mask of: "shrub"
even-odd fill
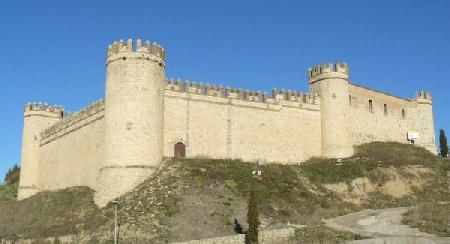
[[[439,137],[440,143],[440,156],[444,158],[447,157],[448,157],[449,151],[449,149],[447,143],[447,138],[443,129],[440,129],[440,133]]]
[[[258,205],[255,191],[253,188],[250,193],[248,204],[248,209],[247,220],[249,227],[245,237],[245,240],[247,244],[257,244],[258,242],[258,236],[259,218]]]

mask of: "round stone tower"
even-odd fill
[[[421,91],[416,93],[416,99],[415,99],[417,106],[412,115],[416,118],[412,119],[414,124],[413,128],[419,132],[419,139],[414,143],[425,148],[434,154],[437,154],[437,150],[435,140],[435,132],[433,115],[432,104],[432,97],[430,92]]]
[[[50,106],[46,104],[36,103],[30,104],[25,105],[23,133],[22,143],[21,164],[20,177],[18,195],[18,200],[24,199],[33,195],[40,191],[39,188],[39,154],[40,133],[46,128],[58,122],[62,119],[63,115],[62,107],[58,106]]]
[[[165,50],[155,43],[148,42],[143,43],[138,39],[135,46],[130,38],[125,44],[123,41],[115,42],[108,47],[108,56],[106,66],[105,124],[105,149],[104,162],[99,172],[95,201],[100,207],[105,206],[110,201],[132,189],[154,172],[162,161],[163,151],[163,138],[165,67]]]
[[[343,63],[329,64],[322,64],[309,69],[309,85],[312,92],[318,93],[320,97],[321,117],[321,132],[322,156],[329,158],[341,158],[350,157],[354,153],[351,135],[351,127],[349,97],[349,72],[347,64]]]

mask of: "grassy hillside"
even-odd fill
[[[273,229],[290,225],[308,224],[307,228],[298,233],[297,240],[312,240],[321,236],[336,240],[361,238],[352,234],[335,232],[320,225],[322,219],[344,214],[366,208],[380,208],[398,206],[418,206],[406,221],[414,224],[419,221],[429,223],[423,226],[443,226],[443,222],[431,217],[425,220],[417,218],[424,209],[421,205],[431,201],[450,202],[450,197],[446,175],[450,167],[449,161],[439,159],[423,149],[409,145],[375,142],[358,147],[355,156],[341,161],[315,158],[301,164],[288,166],[275,164],[260,166],[235,160],[189,159],[166,159],[162,168],[135,189],[118,199],[122,238],[131,242],[139,240],[157,242],[188,240],[235,234],[234,223],[246,224],[246,201],[250,187],[255,188],[260,205],[261,228]],[[56,236],[76,234],[83,238],[102,240],[112,238],[113,214],[111,205],[99,210],[92,201],[93,190],[81,187],[55,192],[46,192],[17,203],[6,193],[11,186],[0,186],[0,216],[8,216],[0,219],[0,238],[22,238]],[[449,235],[450,231],[444,228],[439,228],[438,234]],[[263,175],[256,177],[250,173],[255,170],[261,170]],[[448,208],[439,210],[448,213]]]

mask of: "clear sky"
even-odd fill
[[[167,50],[167,77],[209,82],[247,89],[269,91],[275,87],[307,92],[307,67],[320,63],[339,60],[349,63],[352,82],[405,97],[413,97],[416,90],[430,90],[433,97],[436,130],[443,127],[450,135],[450,115],[448,109],[450,102],[450,0],[424,1],[420,0],[376,1],[348,0],[332,1],[302,0],[290,1],[234,0],[218,1],[91,1],[41,1],[1,0],[0,5],[0,101],[3,105],[0,123],[0,182],[8,168],[20,161],[21,140],[23,119],[23,105],[28,102],[39,101],[62,105],[66,110],[75,111],[104,96],[105,58],[108,44],[119,39],[140,38],[158,42]]]

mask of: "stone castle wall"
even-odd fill
[[[280,91],[279,97],[277,91],[274,92],[276,99],[269,98],[266,93],[265,100],[261,97],[265,94],[247,91],[238,96],[239,90],[229,88],[221,90],[208,85],[202,92],[193,89],[189,82],[179,85],[168,84],[165,97],[164,128],[164,156],[174,157],[174,146],[178,141],[186,144],[186,157],[239,158],[246,161],[255,161],[259,159],[264,159],[271,162],[290,163],[295,163],[303,161],[312,156],[320,156],[320,140],[315,140],[320,137],[320,114],[319,105],[312,94],[303,94]],[[209,90],[209,94],[204,94]]]
[[[413,99],[405,99],[354,84],[350,84],[349,106],[351,107],[351,127],[353,144],[358,145],[374,141],[393,141],[403,143],[409,143],[407,136],[407,132],[415,132],[419,133],[420,139],[415,142],[418,145],[423,146],[433,153],[437,153],[434,141],[434,132],[431,105],[424,108],[425,112],[418,110],[418,100],[420,96]]]
[[[321,157],[321,127],[320,102],[314,94],[295,93],[275,90],[272,97],[256,92],[244,91],[238,96],[239,90],[230,88],[221,90],[213,85],[206,85],[200,90],[197,85],[193,90],[191,82],[167,81],[164,99],[164,128],[163,153],[165,157],[174,157],[174,144],[181,142],[186,145],[186,157],[230,158],[251,161],[262,159],[272,162],[291,164],[304,161],[311,157]],[[104,101],[103,99],[76,113],[66,116],[59,122],[45,129],[40,135],[40,166],[39,170],[40,180],[39,188],[50,190],[82,185],[96,188],[98,172],[103,163],[104,147]],[[375,141],[393,141],[408,143],[406,133],[412,130],[416,118],[415,113],[417,105],[415,101],[396,97],[356,85],[351,83],[348,105],[351,109],[352,140],[354,145]],[[384,104],[387,104],[387,114],[384,113]],[[372,100],[372,111],[369,107],[369,100]],[[403,119],[402,110],[406,111]]]
[[[303,161],[312,156],[320,156],[320,136],[320,114],[318,104],[310,94],[296,94],[289,97],[288,93],[278,96],[277,100],[271,99],[265,102],[247,99],[240,99],[231,95],[210,95],[188,92],[184,90],[174,90],[171,85],[167,83],[165,92],[164,121],[164,157],[174,157],[174,145],[179,142],[186,144],[186,157],[238,158],[248,161],[255,161],[259,159],[264,159],[272,162],[295,163]],[[40,189],[52,190],[75,186],[87,186],[96,189],[98,173],[103,164],[104,150],[104,101],[103,99],[74,114],[68,115],[60,121],[40,132],[39,152],[39,162],[42,162],[38,170]]]
[[[89,186],[96,190],[95,200],[99,207],[128,191],[148,177],[159,165],[163,157],[174,157],[175,144],[184,143],[187,157],[227,158],[248,161],[264,160],[286,164],[295,164],[306,160],[311,157],[343,158],[351,156],[356,145],[374,141],[394,141],[408,144],[407,133],[416,131],[421,137],[414,143],[436,153],[431,95],[425,92],[418,93],[414,99],[400,98],[350,83],[348,66],[344,63],[318,65],[308,71],[310,93],[302,93],[274,89],[271,94],[200,83],[169,80],[165,79],[165,50],[155,43],[137,41],[135,46],[130,38],[126,43],[122,40],[109,46],[106,73],[106,98],[96,102],[77,113],[63,116],[61,107],[26,105],[24,117],[24,130],[22,148],[22,171],[19,189],[19,200],[43,190],[59,189],[74,186]]]
[[[39,188],[51,190],[65,188],[75,186],[88,186],[95,189],[99,167],[103,161],[104,143],[104,106],[103,99],[97,102],[75,114],[66,116],[59,122],[43,131],[40,136],[40,154],[39,161],[42,163],[39,169]]]
[[[350,103],[352,117],[351,122],[353,144],[357,145],[374,141],[394,141],[408,143],[407,139],[408,125],[410,120],[413,119],[411,115],[414,108],[414,103],[408,100],[395,97],[355,85],[351,85],[350,90],[349,105]],[[369,100],[372,100],[372,109],[369,108]],[[386,114],[383,107],[386,103],[387,112]],[[405,113],[405,118],[403,118],[402,109]]]

